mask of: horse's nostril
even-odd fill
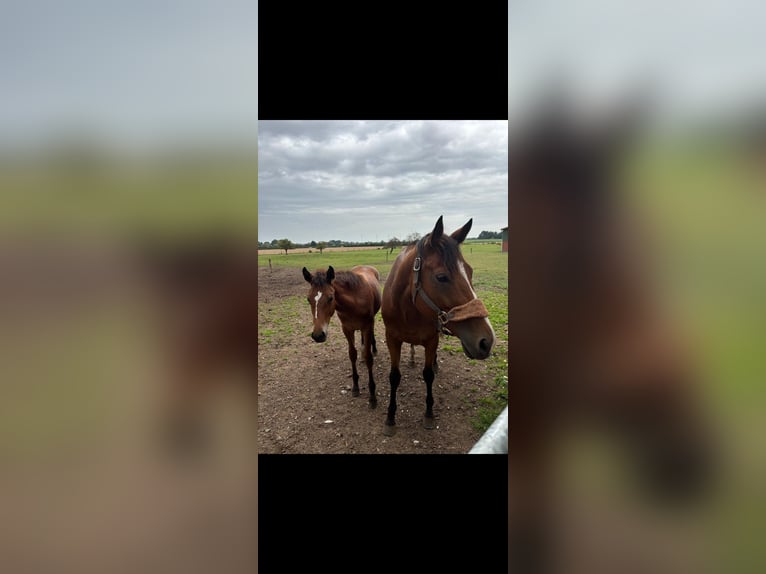
[[[325,341],[326,339],[326,335],[323,331],[323,333],[317,334],[312,333],[311,338],[316,342],[320,343]]]
[[[479,343],[479,347],[483,352],[488,353],[491,348],[491,344],[487,339],[483,338],[482,338]]]

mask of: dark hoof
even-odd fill
[[[352,389],[352,395],[353,397],[357,397],[360,395],[360,391],[357,387],[356,389]]]
[[[390,425],[386,423],[384,426],[383,430],[383,434],[386,436],[391,437],[395,435],[396,431],[396,426],[392,424],[393,425]]]
[[[377,408],[377,400],[373,400],[371,399],[368,404],[368,405],[370,409],[374,409]]]
[[[435,426],[435,421],[433,417],[424,416],[423,420],[423,424],[424,428],[429,429],[434,429],[436,425]]]

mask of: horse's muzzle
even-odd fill
[[[477,345],[469,347],[461,340],[461,344],[465,355],[470,359],[474,359],[483,360],[489,357],[491,351],[494,344],[494,339],[490,340],[483,338],[478,341]]]
[[[327,338],[326,332],[322,332],[318,334],[314,333],[311,334],[311,337],[315,342],[320,343],[325,342]]]

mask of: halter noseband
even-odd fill
[[[423,289],[420,279],[420,274],[422,263],[422,247],[425,237],[419,240],[416,246],[417,253],[413,266],[413,271],[414,275],[413,279],[412,302],[414,306],[418,294],[429,308],[437,314],[437,331],[447,335],[454,335],[446,326],[448,322],[456,322],[472,318],[481,318],[488,317],[487,309],[479,299],[474,299],[464,304],[456,306],[448,311],[443,310],[433,302]]]

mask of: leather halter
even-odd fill
[[[481,318],[488,317],[488,313],[485,306],[478,298],[461,305],[456,306],[448,311],[443,310],[435,304],[422,288],[422,284],[420,278],[420,274],[422,263],[422,247],[425,237],[419,240],[416,247],[417,253],[413,266],[413,279],[412,302],[414,306],[418,294],[429,308],[437,314],[437,331],[447,335],[454,335],[446,326],[448,322],[456,322],[472,318]]]

